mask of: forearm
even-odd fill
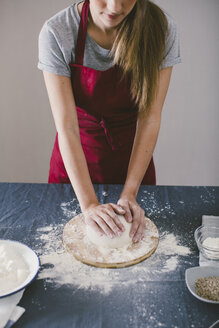
[[[58,131],[58,138],[60,151],[63,159],[64,164],[73,188],[77,197],[82,211],[83,211],[93,204],[99,204],[98,200],[93,187],[89,173],[86,160],[80,141],[80,136],[76,134],[73,130],[67,130],[63,131]]]
[[[157,140],[160,128],[160,119],[156,119],[145,124],[143,122],[139,122],[137,127],[136,134],[131,155],[128,169],[126,181],[122,192],[122,196],[130,195],[136,197],[141,183],[152,157]]]
[[[47,90],[52,111],[58,135],[59,146],[63,161],[68,175],[81,207],[82,212],[83,211],[92,204],[99,204],[92,184],[83,150],[81,145],[79,127],[77,116],[76,107],[70,78],[57,75],[44,71],[44,77]]]
[[[147,114],[139,116],[136,132],[134,143],[130,160],[128,170],[127,177],[122,194],[124,196],[136,197],[140,185],[147,168],[149,164],[157,141],[158,135],[160,129],[161,117],[162,110],[169,84],[172,70],[172,66],[161,70],[159,76],[159,80],[157,88],[156,96],[151,107],[147,110]]]

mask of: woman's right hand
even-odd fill
[[[85,223],[89,225],[101,236],[105,234],[111,238],[113,238],[116,236],[121,236],[122,232],[124,231],[124,227],[118,218],[117,214],[119,215],[123,215],[125,214],[125,210],[123,209],[118,205],[111,203],[107,203],[109,204],[94,204],[90,206],[83,211],[83,214],[85,219]]]

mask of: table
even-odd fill
[[[196,299],[188,290],[185,283],[185,270],[190,267],[198,266],[199,255],[193,235],[196,228],[201,225],[202,215],[219,215],[219,187],[148,186],[141,186],[137,199],[149,218],[154,221],[158,228],[160,235],[160,242],[157,252],[147,260],[129,268],[113,269],[94,268],[81,263],[69,257],[62,249],[61,236],[64,225],[75,215],[80,213],[78,202],[70,185],[11,183],[0,183],[0,238],[18,240],[32,247],[40,256],[42,265],[38,278],[26,288],[24,295],[20,303],[26,310],[24,314],[14,326],[15,328],[50,327],[104,328],[113,327],[120,328],[127,327],[150,328],[163,327],[188,328],[195,327],[204,328],[208,327],[219,318],[217,305],[207,304]],[[95,185],[95,190],[101,202],[116,202],[122,189],[121,185]]]

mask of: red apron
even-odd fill
[[[128,166],[135,134],[138,109],[131,97],[130,90],[130,81],[128,76],[122,79],[122,70],[116,65],[105,71],[95,70],[91,68],[83,66],[83,62],[87,29],[87,24],[89,9],[89,1],[87,0],[83,4],[78,34],[75,56],[75,63],[70,63],[72,87],[75,99],[80,130],[80,134],[82,146],[86,158],[91,179],[93,183],[102,184],[124,184],[126,178]],[[70,183],[60,152],[58,142],[58,135],[57,133],[50,163],[49,183]],[[156,183],[154,163],[152,159],[141,184],[149,184],[153,185]]]

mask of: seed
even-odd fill
[[[217,276],[208,276],[210,277],[200,278],[195,281],[195,287],[196,293],[201,297],[210,300],[215,301],[219,301],[219,277]]]

